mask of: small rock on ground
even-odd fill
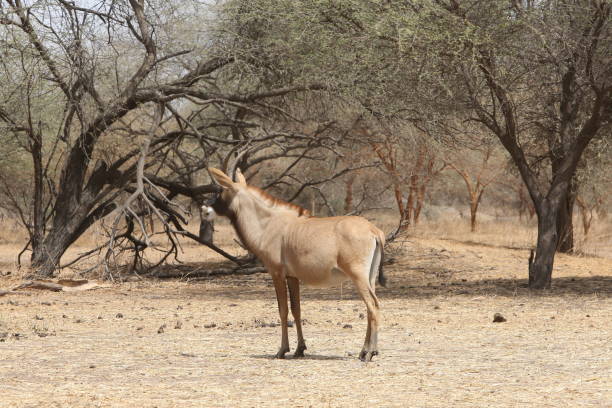
[[[505,322],[508,320],[500,313],[495,313],[494,316],[493,322],[499,323],[500,322]]]

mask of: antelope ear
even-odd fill
[[[222,171],[218,169],[209,167],[208,171],[212,179],[222,187],[234,190],[236,190],[236,186],[229,176],[228,176]]]
[[[237,168],[235,174],[235,181],[240,184],[245,186],[247,185],[245,177],[241,171],[240,168]]]

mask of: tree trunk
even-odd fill
[[[536,251],[534,256],[533,251],[529,260],[529,287],[533,289],[543,289],[550,288],[552,275],[553,263],[558,241],[557,221],[557,211],[546,198],[545,202],[540,205],[540,210],[538,216],[538,234]]]
[[[585,240],[587,239],[591,224],[593,217],[593,209],[588,207],[584,201],[580,197],[576,197],[576,202],[580,210]]]
[[[31,259],[31,272],[28,278],[45,277],[51,277],[59,265],[62,256],[74,240],[70,238],[70,233],[66,230],[58,231],[53,229],[45,238],[42,243],[37,248],[33,248]]]
[[[412,223],[416,224],[420,211],[420,205],[419,201],[420,195],[419,188],[423,181],[423,172],[426,153],[427,151],[425,145],[421,145],[414,165],[410,176],[409,193],[406,205],[406,217],[409,225]]]
[[[414,224],[415,225],[417,225],[423,206],[425,197],[426,185],[424,181],[419,187],[418,190],[417,198],[413,216]]]
[[[472,202],[470,206],[470,222],[471,232],[475,232],[476,230],[476,218],[478,206],[478,202]]]
[[[399,213],[400,217],[399,224],[399,230],[404,231],[408,229],[410,220],[406,216],[406,212],[405,208],[403,204],[403,200],[401,188],[400,184],[394,181],[394,194]]]
[[[533,220],[534,216],[536,215],[536,211],[534,206],[532,205],[534,204],[531,204],[528,206],[529,220]]]
[[[564,199],[557,215],[557,230],[559,233],[559,241],[557,247],[558,252],[569,253],[573,252],[574,246],[573,221],[573,211],[576,195],[574,187],[574,181],[570,185],[569,191],[565,200]]]
[[[472,201],[470,206],[471,218],[471,232],[475,232],[476,230],[477,213],[479,206],[481,200],[485,190],[485,188],[478,189],[478,184],[477,189],[471,196]]]
[[[586,212],[582,214],[583,221],[584,237],[585,241],[586,240],[588,236],[588,234],[590,230],[592,218],[592,213],[587,214]]]
[[[115,209],[116,205],[110,200],[101,203],[94,209],[94,199],[87,194],[87,200],[82,202],[81,205],[68,212],[64,212],[61,214],[55,214],[53,225],[44,238],[41,245],[37,248],[32,250],[31,263],[31,272],[29,277],[51,277],[56,268],[59,266],[61,257],[70,246],[97,220],[107,215]]]
[[[524,214],[527,212],[529,215],[529,219],[532,220],[534,211],[532,211],[532,207],[530,199],[521,185],[518,190],[519,208],[519,219],[523,219]]]
[[[33,251],[39,249],[42,244],[46,225],[44,205],[44,171],[42,151],[41,136],[33,133],[30,135],[31,141],[31,156],[33,161],[34,171],[34,193],[32,199],[33,227],[31,233],[31,244]]]
[[[416,197],[415,196],[415,191],[411,186],[409,189],[408,195],[403,213],[403,217],[402,230],[407,230],[409,226],[410,226],[412,222],[414,202]]]
[[[214,222],[206,219],[202,218],[200,222],[199,233],[198,237],[199,236],[202,241],[207,242],[212,244],[213,242],[214,230]]]

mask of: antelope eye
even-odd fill
[[[219,198],[220,197],[220,193],[217,193],[204,202],[204,206],[202,207],[212,207]]]

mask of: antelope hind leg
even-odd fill
[[[359,357],[362,361],[367,362],[371,361],[373,356],[378,355],[377,340],[379,317],[379,307],[377,298],[373,291],[370,287],[368,281],[364,282],[355,282],[356,287],[366,305],[368,316],[368,327],[365,340],[364,345]]]

